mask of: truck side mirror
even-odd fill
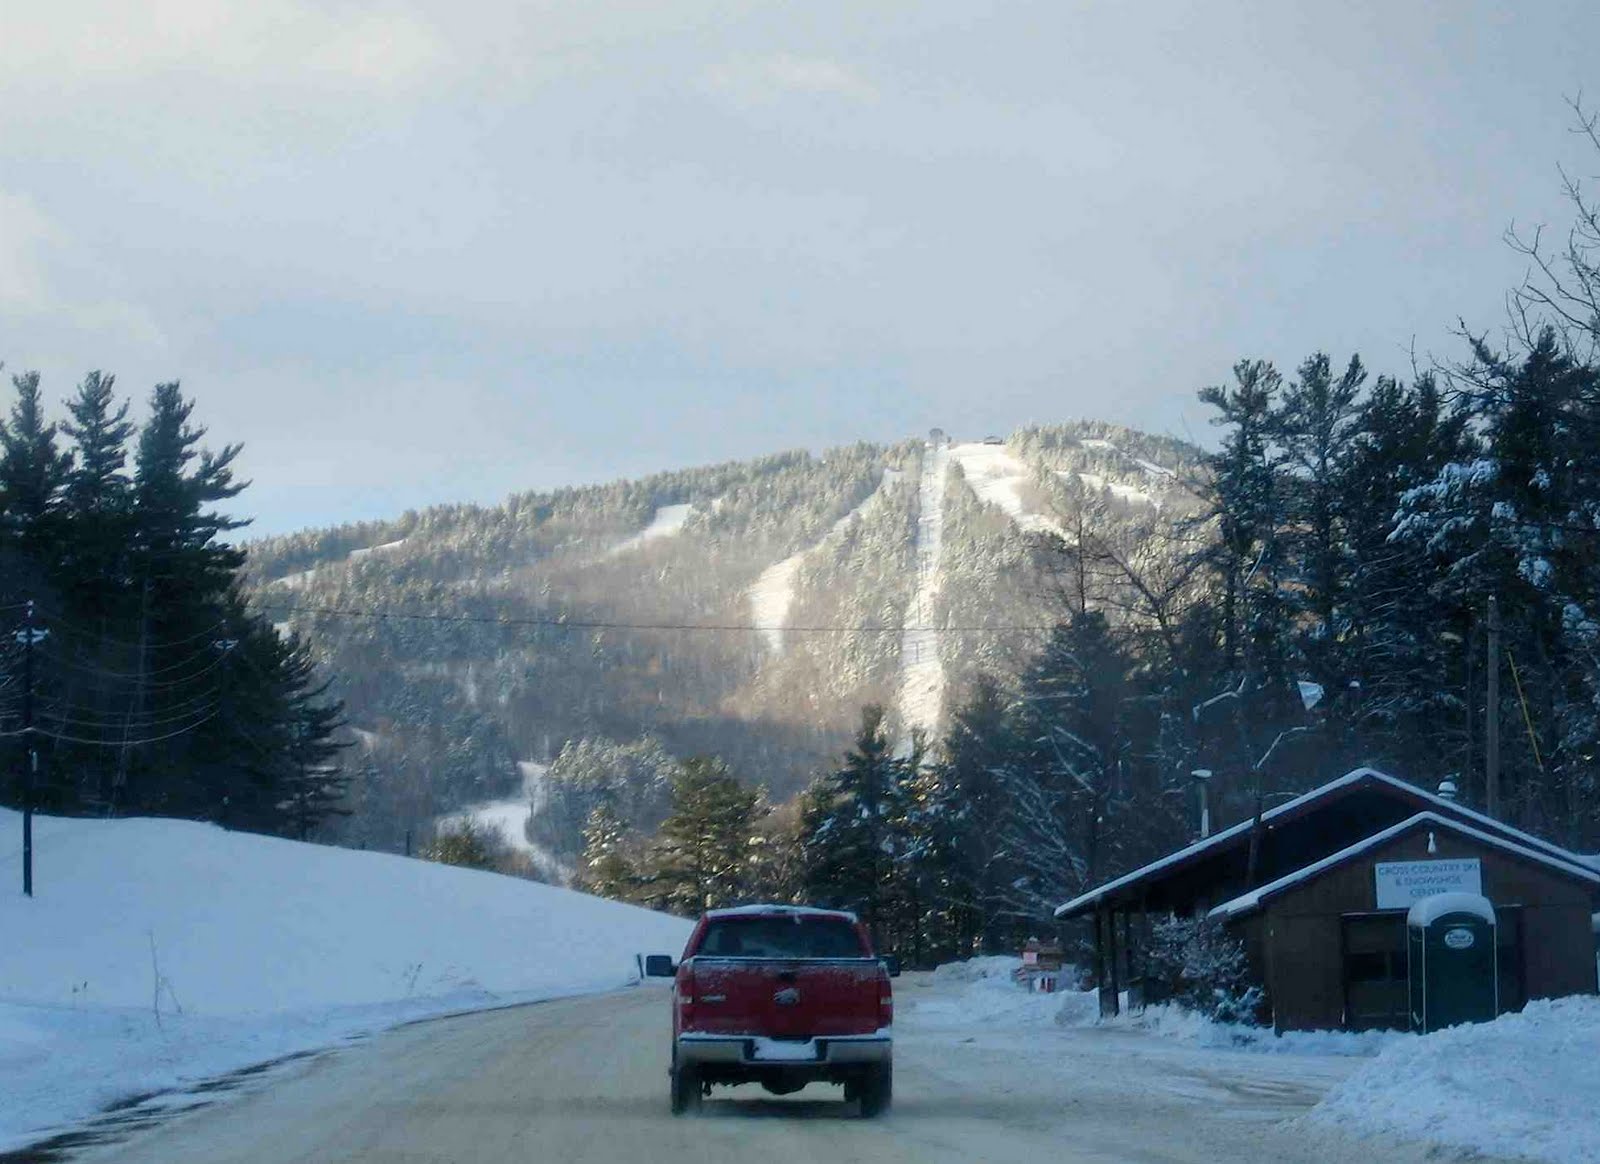
[[[899,957],[892,955],[885,955],[880,958],[880,961],[883,965],[889,977],[894,978],[900,976],[901,972],[901,963]]]
[[[646,977],[673,978],[677,970],[670,955],[653,954],[645,956],[644,965],[644,973]]]

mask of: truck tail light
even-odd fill
[[[696,986],[692,969],[685,967],[679,970],[676,982],[676,997],[678,1009],[678,1025],[680,1030],[692,1028],[695,1011],[695,994]]]
[[[892,986],[888,975],[885,970],[880,969],[877,987],[879,994],[879,1029],[891,1027],[893,1020],[893,1007]]]

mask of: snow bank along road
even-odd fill
[[[1353,1162],[1447,1160],[1410,1146],[1345,1140],[1337,1130],[1284,1125],[1358,1064],[1346,1059],[1197,1052],[1140,1035],[1099,1028],[1056,1029],[1025,1041],[1004,1028],[943,1023],[918,1017],[918,999],[937,995],[926,975],[901,978],[895,1107],[882,1120],[858,1120],[832,1088],[813,1087],[782,1100],[750,1087],[716,1091],[699,1117],[674,1119],[667,1113],[668,996],[658,987],[433,1021],[389,1032],[365,1044],[324,1055],[289,1077],[232,1102],[184,1116],[122,1145],[104,1146],[78,1159],[139,1164],[326,1161],[708,1162],[761,1160],[910,1162],[1048,1160],[1066,1162]]]

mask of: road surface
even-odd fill
[[[1024,1057],[1005,1032],[918,1028],[915,996],[929,987],[914,975],[899,991],[904,1019],[897,1034],[895,1105],[879,1120],[861,1120],[835,1089],[816,1085],[790,1097],[774,1098],[753,1087],[715,1091],[698,1117],[672,1118],[667,1107],[667,995],[657,988],[487,1012],[409,1026],[310,1062],[238,1099],[173,1118],[120,1144],[104,1145],[74,1158],[123,1164],[284,1164],[301,1161],[601,1164],[715,1164],[720,1161],[937,1164],[945,1161],[1160,1162],[1174,1164],[1254,1161],[1370,1164],[1448,1159],[1410,1146],[1349,1141],[1288,1122],[1356,1064],[1340,1059],[1183,1050],[1153,1036],[1088,1029],[1049,1031],[1025,1044],[1047,1052]]]

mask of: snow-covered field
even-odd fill
[[[680,950],[690,926],[681,920],[535,883],[397,857],[228,832],[210,825],[179,821],[35,819],[35,898],[20,894],[20,820],[15,812],[0,812],[0,1152],[137,1094],[167,1090],[266,1060],[326,1046],[409,1019],[493,1005],[616,988],[636,979],[635,953]]]
[[[1455,1152],[1564,1164],[1594,1164],[1600,1152],[1600,998],[1583,997],[1531,1002],[1522,1013],[1503,1016],[1494,1023],[1453,1028],[1423,1037],[1394,1032],[1292,1032],[1276,1037],[1269,1031],[1216,1023],[1177,1008],[1162,1005],[1101,1022],[1095,993],[1030,994],[1011,980],[1016,958],[983,958],[941,967],[932,977],[937,988],[905,1007],[909,1026],[933,1033],[985,1032],[1010,1041],[1024,1057],[1074,1059],[1063,1030],[1143,1036],[1137,1070],[1151,1077],[1165,1057],[1191,1071],[1209,1061],[1218,1066],[1264,1055],[1263,1066],[1277,1082],[1326,1093],[1302,1120],[1311,1127],[1383,1141],[1397,1138],[1435,1145],[1443,1157]],[[1128,1087],[1150,1086],[1155,1078],[1140,1079],[1130,1070]]]

